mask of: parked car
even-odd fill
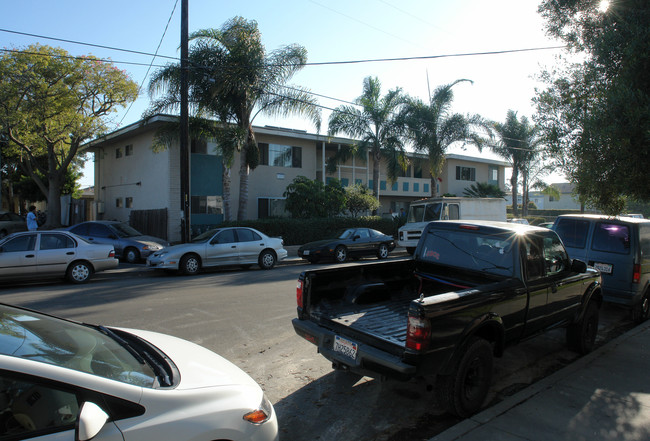
[[[27,230],[26,224],[26,220],[22,217],[12,212],[4,211],[0,211],[0,239],[12,233]]]
[[[349,257],[376,256],[380,259],[386,258],[395,247],[395,243],[393,237],[384,234],[376,230],[368,228],[350,228],[343,230],[332,239],[327,239],[308,243],[302,246],[298,250],[298,256],[314,264],[324,258],[332,258],[338,262],[345,262]]]
[[[606,301],[631,307],[634,321],[640,322],[650,317],[650,220],[628,217],[610,217],[603,215],[562,215],[557,218],[553,227],[562,240],[571,258],[580,259],[601,272],[603,281],[603,297]]]
[[[72,232],[94,243],[104,243],[113,245],[117,257],[124,260],[129,263],[134,263],[147,258],[151,253],[159,250],[169,245],[169,241],[156,237],[144,235],[125,222],[113,221],[87,221],[67,228],[67,230]]]
[[[29,279],[43,277],[64,277],[72,283],[86,283],[94,273],[116,267],[119,263],[115,256],[113,246],[108,244],[93,244],[69,232],[61,230],[51,231],[37,231],[13,233],[0,241],[0,279]]]
[[[508,222],[521,224],[525,225],[529,225],[529,223],[527,219],[523,218],[511,218],[513,219],[508,219]]]
[[[256,264],[263,269],[270,269],[274,267],[276,262],[287,257],[287,251],[283,248],[284,244],[281,238],[272,238],[253,228],[241,227],[230,227],[209,230],[192,239],[190,243],[176,245],[165,248],[150,255],[147,259],[147,265],[152,268],[159,269],[176,270],[189,275],[197,274],[202,268],[210,267],[238,265],[247,268]]]
[[[36,437],[40,440],[94,440],[98,441],[230,439],[254,441],[278,441],[277,417],[272,406],[257,383],[239,368],[220,356],[196,344],[171,336],[148,331],[114,328],[79,323],[0,303],[0,380],[2,395],[0,402],[0,439],[22,439]]]

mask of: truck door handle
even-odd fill
[[[29,254],[24,257],[28,258],[33,258],[36,256],[33,254]]]
[[[236,245],[232,245],[231,248],[234,248],[232,249],[236,248]]]

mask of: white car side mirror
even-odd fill
[[[86,441],[90,440],[96,436],[104,426],[110,416],[96,404],[91,402],[84,402],[80,410],[75,436],[75,441]]]

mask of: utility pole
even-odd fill
[[[189,176],[190,166],[189,143],[189,121],[188,98],[188,81],[189,77],[188,64],[189,49],[188,23],[188,0],[181,0],[181,79],[180,92],[181,96],[180,105],[180,168],[181,210],[181,236],[183,244],[189,242],[191,238],[190,229],[191,222],[190,215],[190,183]]]

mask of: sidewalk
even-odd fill
[[[435,437],[431,441],[492,441],[545,441],[552,440],[589,441],[612,440],[638,441],[650,439],[650,329],[650,321],[638,326],[557,372],[534,384],[494,406],[460,423]]]

